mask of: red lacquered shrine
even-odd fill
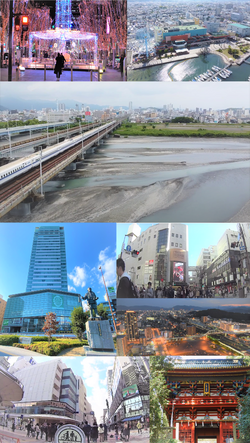
[[[168,388],[171,390],[170,399],[168,406],[166,410],[170,425],[174,428],[173,432],[173,436],[177,441],[185,443],[230,443],[239,438],[239,432],[237,428],[239,406],[239,398],[245,394],[250,382],[250,367],[246,366],[242,359],[210,359],[198,360],[194,359],[192,360],[184,360],[179,364],[175,365],[174,369],[169,371],[166,378]]]

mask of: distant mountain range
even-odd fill
[[[193,313],[194,316],[204,316],[208,315],[214,316],[210,314],[207,311],[214,312],[219,312],[219,317],[214,317],[217,318],[228,317],[228,314],[230,314],[230,318],[232,318],[233,313],[240,313],[248,315],[250,321],[250,306],[228,306],[223,305],[223,306],[218,305],[213,308],[205,308],[200,306],[188,305],[176,305],[172,307],[163,306],[165,307],[143,305],[139,306],[133,306],[127,307],[129,306],[122,305],[122,302],[118,301],[117,306],[117,311],[125,311],[129,309],[132,309],[136,311],[156,311],[164,309],[165,310],[182,310]]]
[[[190,313],[195,317],[210,316],[213,318],[218,319],[225,318],[229,318],[236,322],[250,322],[250,313],[248,314],[240,312],[234,312],[218,309],[206,309],[208,310],[204,310],[196,312]]]
[[[25,109],[29,110],[33,109],[40,110],[43,108],[50,108],[55,109],[57,108],[57,104],[55,100],[35,100],[33,101],[29,98],[28,100],[18,99],[18,97],[1,97],[1,103],[0,110],[5,110],[7,109],[12,110],[16,109],[20,111]],[[64,103],[67,110],[71,108],[75,109],[76,103],[79,107],[80,110],[82,103],[75,100],[65,99],[67,100],[61,100],[57,103]],[[90,110],[100,110],[109,108],[109,105],[105,105],[101,106],[96,104],[88,104],[84,103],[84,107],[89,106]],[[120,106],[114,106],[113,109],[120,109]],[[127,109],[129,108],[123,105],[123,109]]]

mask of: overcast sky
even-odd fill
[[[84,103],[113,106],[128,106],[130,100],[133,102],[133,107],[146,107],[150,106],[161,107],[170,103],[177,107],[186,108],[184,107],[194,108],[199,107],[206,108],[221,109],[231,107],[250,107],[250,83],[246,82],[222,82],[218,83],[212,82],[203,83],[185,82],[111,82],[89,83],[91,82],[78,83],[43,82],[10,83],[4,82],[4,88],[1,84],[1,104],[7,106],[7,99],[11,98],[12,103],[16,96],[20,100],[24,100],[24,109],[28,99],[28,102],[37,103],[41,100],[50,100],[53,104],[57,100],[62,102],[65,100],[73,100]]]

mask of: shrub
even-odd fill
[[[35,342],[48,342],[48,337],[46,336],[36,336],[32,337],[33,344]],[[56,339],[57,338],[52,338],[52,341],[55,341]]]
[[[19,341],[19,336],[15,335],[0,335],[0,345],[8,346],[12,346],[14,343],[18,343]]]
[[[26,349],[32,351],[40,353],[46,355],[51,356],[55,356],[59,354],[62,350],[72,347],[80,347],[84,345],[88,345],[88,341],[84,339],[81,343],[78,339],[60,339],[60,338],[49,343],[42,341],[31,344],[25,344],[15,343],[13,346]]]

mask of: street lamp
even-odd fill
[[[109,305],[110,310],[112,317],[113,322],[116,334],[117,334],[117,330],[115,321],[114,316],[111,305],[108,292],[107,289],[104,277],[101,266],[99,266],[99,269],[101,272],[104,284],[106,292],[107,298]]]

